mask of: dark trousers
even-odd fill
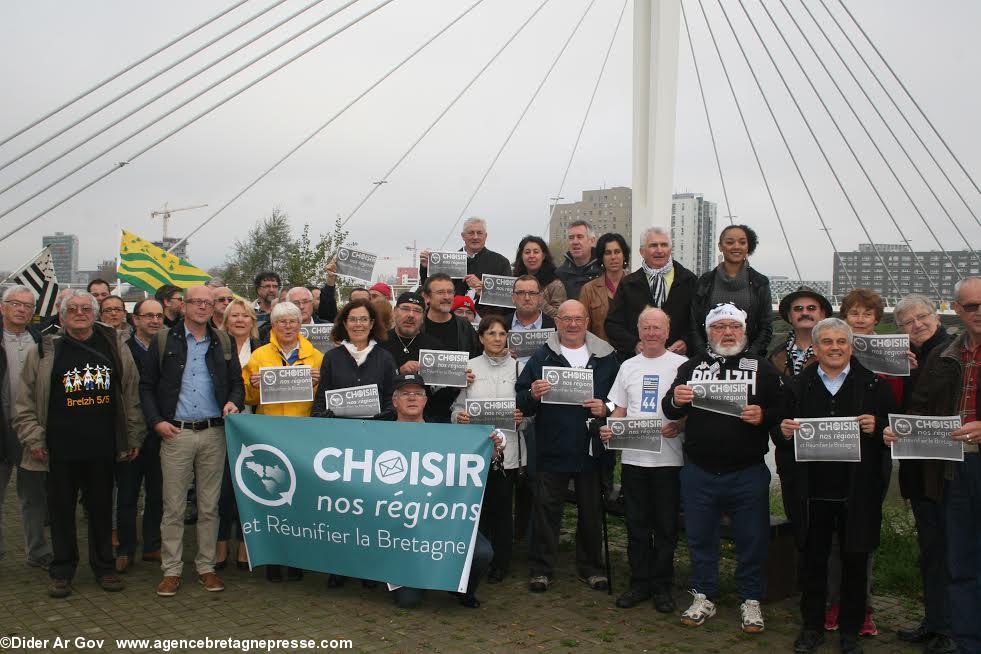
[[[691,564],[690,586],[710,599],[716,598],[718,594],[720,527],[721,513],[728,512],[737,553],[735,580],[740,599],[762,600],[766,594],[767,561],[769,540],[769,488],[770,474],[766,465],[762,463],[732,472],[717,474],[707,471],[692,463],[688,463],[681,469],[680,478],[684,507],[684,517]]]
[[[933,633],[950,634],[950,607],[947,595],[948,576],[945,560],[946,547],[943,522],[943,508],[940,502],[927,499],[914,499],[910,502],[916,526],[919,550],[919,559],[924,595],[924,621],[927,629]]]
[[[226,458],[218,504],[218,512],[219,518],[217,541],[226,541],[231,540],[233,528],[236,524],[240,524],[238,509],[228,460]],[[239,525],[239,536],[241,539],[241,529]]]
[[[622,490],[625,506],[628,541],[627,551],[631,574],[631,588],[645,594],[657,591],[669,591],[673,584],[674,576],[673,557],[678,538],[678,514],[680,507],[679,467],[645,467],[623,464],[622,469]]]
[[[132,557],[136,548],[137,534],[136,530],[138,502],[141,486],[144,490],[144,510],[142,524],[142,534],[143,552],[159,552],[161,543],[160,528],[162,516],[162,479],[159,449],[159,443],[155,441],[147,444],[140,452],[139,456],[131,462],[116,462],[115,467],[116,481],[118,489],[117,500],[117,527],[119,543],[116,554]]]
[[[91,461],[63,461],[51,456],[47,478],[48,507],[51,524],[51,534],[53,558],[49,571],[50,578],[68,580],[73,578],[79,562],[76,528],[76,509],[79,491],[88,516],[88,541],[90,566],[97,579],[114,572],[114,562],[111,542],[113,474],[114,461],[110,458]]]
[[[802,585],[801,614],[805,629],[823,631],[828,578],[827,569],[831,548],[832,534],[837,532],[839,543],[848,543],[846,529],[847,510],[845,502],[813,500],[809,504],[809,519],[804,552],[804,577]],[[843,635],[856,637],[863,622],[867,598],[868,552],[851,552],[841,547],[841,581],[839,627]]]
[[[475,595],[480,582],[487,570],[494,555],[490,542],[478,531],[475,542],[467,591],[468,595]],[[425,593],[424,589],[408,587],[401,587],[393,590],[393,599],[398,607],[406,609],[417,607],[423,600]]]
[[[508,470],[492,469],[488,474],[479,524],[479,530],[489,541],[493,549],[493,559],[490,563],[491,568],[505,572],[509,570],[513,549],[514,521],[512,509],[515,485],[518,480],[518,469]]]
[[[961,652],[981,653],[981,556],[981,455],[974,453],[966,453],[963,462],[956,463],[955,479],[946,480],[944,491],[944,514],[947,544],[947,564],[949,575],[948,594],[951,612],[951,633]]]
[[[532,529],[529,560],[531,576],[552,576],[557,558],[560,529],[569,480],[573,478],[578,509],[576,540],[576,562],[579,575],[585,577],[606,575],[602,553],[601,472],[564,473],[548,472],[539,470],[536,474],[532,513]]]

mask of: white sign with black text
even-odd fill
[[[529,357],[533,354],[543,345],[547,342],[551,334],[556,331],[550,328],[548,329],[524,330],[513,330],[508,332],[508,344],[509,348],[517,358]]]
[[[889,414],[889,422],[894,434],[898,439],[891,447],[892,459],[928,459],[958,461],[964,461],[963,443],[952,439],[951,434],[962,426],[961,416],[930,416],[895,414]]]
[[[470,422],[474,424],[484,424],[507,430],[515,430],[514,414],[516,407],[515,398],[481,399],[467,399],[466,401],[466,411],[470,418]]]
[[[514,308],[512,293],[516,279],[515,277],[485,274],[481,278],[482,284],[482,288],[480,296],[480,305]]]
[[[607,445],[608,449],[619,450],[635,450],[658,454],[661,450],[662,438],[661,434],[662,422],[661,418],[633,417],[626,417],[622,418],[607,418],[607,425],[612,433],[612,437]]]
[[[854,334],[853,339],[853,354],[864,367],[876,373],[898,376],[910,376],[910,363],[907,352],[910,348],[909,336],[905,334],[864,335]]]
[[[381,412],[379,389],[376,384],[365,385],[325,391],[326,407],[337,417],[344,417],[363,418],[375,416]]]
[[[567,404],[580,405],[585,401],[593,398],[593,369],[544,366],[542,370],[542,379],[550,384],[550,390],[542,397],[541,402],[545,404]]]
[[[337,274],[343,276],[368,282],[372,282],[374,267],[377,259],[377,255],[360,250],[346,247],[340,247],[337,252],[336,258]]]
[[[424,380],[427,386],[467,387],[466,371],[470,353],[466,352],[420,349],[418,360],[420,364],[419,374]]]
[[[836,417],[832,418],[794,418],[802,427],[794,433],[794,442],[795,460],[799,462],[860,462],[861,456],[859,424],[856,417]]]
[[[444,273],[448,275],[453,279],[464,279],[467,275],[467,256],[465,252],[459,251],[444,252],[442,251],[430,252],[427,273],[429,276],[439,273]]]
[[[260,379],[259,390],[260,404],[275,404],[293,402],[311,402],[314,398],[311,367],[303,365],[295,366],[263,367],[259,370]]]
[[[334,325],[331,323],[320,323],[322,324],[304,325],[300,325],[300,334],[310,342],[320,353],[325,353],[337,346],[331,338]]]

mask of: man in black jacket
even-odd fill
[[[584,220],[578,220],[571,222],[567,229],[567,250],[564,261],[556,270],[556,275],[563,283],[565,287],[567,298],[578,300],[583,285],[601,274],[602,270],[594,255],[594,247],[596,243],[596,235],[590,223]]]
[[[163,352],[160,337],[153,340],[140,381],[140,395],[146,419],[161,439],[161,457],[164,514],[161,526],[161,566],[164,576],[157,588],[157,595],[175,596],[181,582],[185,500],[192,476],[196,477],[198,514],[197,531],[198,552],[195,561],[199,580],[208,592],[224,591],[224,584],[214,571],[217,534],[217,507],[225,459],[224,416],[242,410],[244,399],[244,387],[238,355],[232,350],[228,335],[209,326],[214,305],[211,290],[203,285],[185,290],[185,320],[166,332]]]
[[[882,513],[883,477],[881,473],[882,437],[893,403],[888,385],[852,358],[852,332],[848,324],[837,318],[826,318],[813,328],[812,344],[818,365],[805,368],[793,385],[793,399],[787,414],[799,418],[848,417],[859,422],[861,455],[859,462],[825,461],[795,463],[793,501],[796,505],[794,528],[804,559],[800,607],[803,625],[795,644],[795,653],[802,654],[812,653],[823,641],[829,558],[833,534],[838,533],[841,562],[841,591],[839,621],[842,653],[853,654],[863,651],[858,636],[865,614],[868,557],[878,545]],[[782,447],[793,448],[793,438],[802,425],[789,417],[781,422]]]
[[[686,341],[690,331],[690,308],[696,280],[694,274],[672,258],[672,245],[669,232],[662,227],[649,227],[642,235],[641,253],[643,260],[642,267],[627,276],[622,280],[610,305],[604,328],[621,361],[631,357],[640,351],[641,345],[637,329],[637,321],[641,312],[648,306],[660,308],[670,317],[670,331],[667,341],[667,350],[684,355],[689,351]]]
[[[705,320],[709,331],[709,350],[692,352],[692,357],[678,371],[674,384],[661,402],[665,416],[672,421],[687,417],[684,448],[686,462],[680,474],[686,531],[691,565],[692,604],[682,615],[682,624],[693,627],[700,626],[716,612],[714,601],[718,592],[718,529],[721,512],[728,512],[739,558],[735,574],[737,591],[742,601],[740,611],[743,632],[758,633],[765,629],[760,603],[766,592],[766,565],[769,536],[769,470],[763,459],[769,448],[769,429],[783,420],[785,407],[783,379],[766,359],[746,352],[746,313],[731,304],[723,304],[711,311]],[[693,405],[694,391],[690,381],[747,381],[747,403],[738,414],[710,411]]]
[[[485,274],[509,276],[513,273],[510,261],[502,255],[486,248],[487,232],[486,223],[482,218],[472,217],[465,220],[461,236],[465,245],[459,250],[467,253],[467,276],[463,279],[458,279],[453,282],[454,295],[470,295],[475,298],[479,297],[482,286],[481,278]],[[429,249],[420,252],[419,283],[424,285],[428,276]],[[480,313],[502,313],[502,309],[495,307],[483,306]]]

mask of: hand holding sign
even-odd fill
[[[691,403],[694,398],[694,391],[692,387],[685,384],[677,386],[674,390],[674,402],[676,406],[682,406]]]
[[[757,426],[761,424],[763,417],[763,413],[762,408],[758,405],[748,405],[743,408],[740,418],[745,422],[752,425]]]

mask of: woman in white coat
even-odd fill
[[[523,419],[521,411],[514,409],[514,430],[509,432],[502,461],[494,464],[489,472],[480,519],[479,530],[492,543],[494,554],[488,574],[488,583],[499,583],[506,576],[511,562],[514,525],[512,510],[515,486],[527,463],[527,451],[521,426]],[[470,360],[468,366],[473,374],[473,381],[459,394],[451,412],[452,422],[462,424],[480,421],[466,413],[467,399],[500,399],[515,400],[515,385],[519,371],[517,361],[511,356],[507,346],[507,322],[499,316],[487,316],[480,321],[478,335],[484,349],[484,354]]]

